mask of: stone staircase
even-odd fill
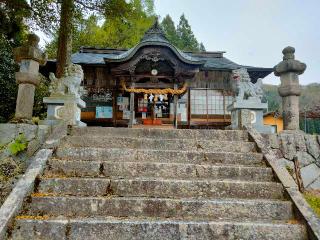
[[[151,239],[155,240],[174,239],[265,239],[283,240],[308,239],[305,226],[294,218],[293,204],[285,197],[283,186],[274,178],[272,170],[264,164],[261,153],[257,153],[255,143],[249,141],[247,131],[138,129],[114,128],[91,128],[75,128],[70,135],[62,142],[49,162],[44,175],[40,177],[38,185],[21,215],[16,218],[15,225],[10,238],[14,240],[27,239],[73,240],[78,239],[92,240],[119,239]]]

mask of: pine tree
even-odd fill
[[[199,44],[192,31],[187,19],[186,18],[184,14],[182,14],[182,16],[180,18],[179,24],[177,28],[177,33],[180,39],[179,38],[179,42],[178,47],[183,50],[186,51],[198,51],[199,49]]]
[[[202,52],[206,51],[204,44],[201,42],[199,46],[199,50]]]
[[[166,36],[170,42],[171,43],[176,46],[178,46],[179,42],[179,37],[178,37],[176,28],[174,23],[170,15],[166,15],[166,17],[162,20],[161,25],[164,31]]]

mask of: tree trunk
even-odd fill
[[[72,24],[74,12],[74,0],[63,0],[61,6],[60,21],[59,36],[58,40],[57,61],[56,77],[60,78],[63,76],[64,72],[64,68],[70,64],[71,64],[72,42]]]

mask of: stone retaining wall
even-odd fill
[[[320,135],[308,135],[301,131],[284,131],[280,133],[276,134],[263,135],[268,139],[270,144],[271,148],[275,150],[281,162],[289,171],[295,179],[294,169],[294,165],[293,160],[295,156],[298,158],[299,164],[301,169],[301,173],[303,182],[306,189],[320,189]]]
[[[50,131],[49,127],[42,125],[18,124],[0,124],[0,188],[0,207],[20,177],[25,171],[29,164],[31,158],[34,154],[41,146],[44,142]],[[11,154],[7,147],[9,143],[15,140],[19,135],[23,133],[28,143],[27,149],[16,156]]]

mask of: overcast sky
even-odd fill
[[[304,74],[300,76],[300,84],[306,84],[314,82],[320,83],[320,0],[155,0],[156,13],[163,17],[168,14],[172,17],[177,25],[180,16],[183,12],[188,19],[194,33],[198,40],[203,42],[207,51],[226,51],[225,56],[231,60],[239,64],[263,67],[272,67],[282,60],[282,49],[289,45],[296,48],[296,59],[306,63],[307,69]],[[280,84],[280,79],[271,74],[264,79],[264,83]]]

